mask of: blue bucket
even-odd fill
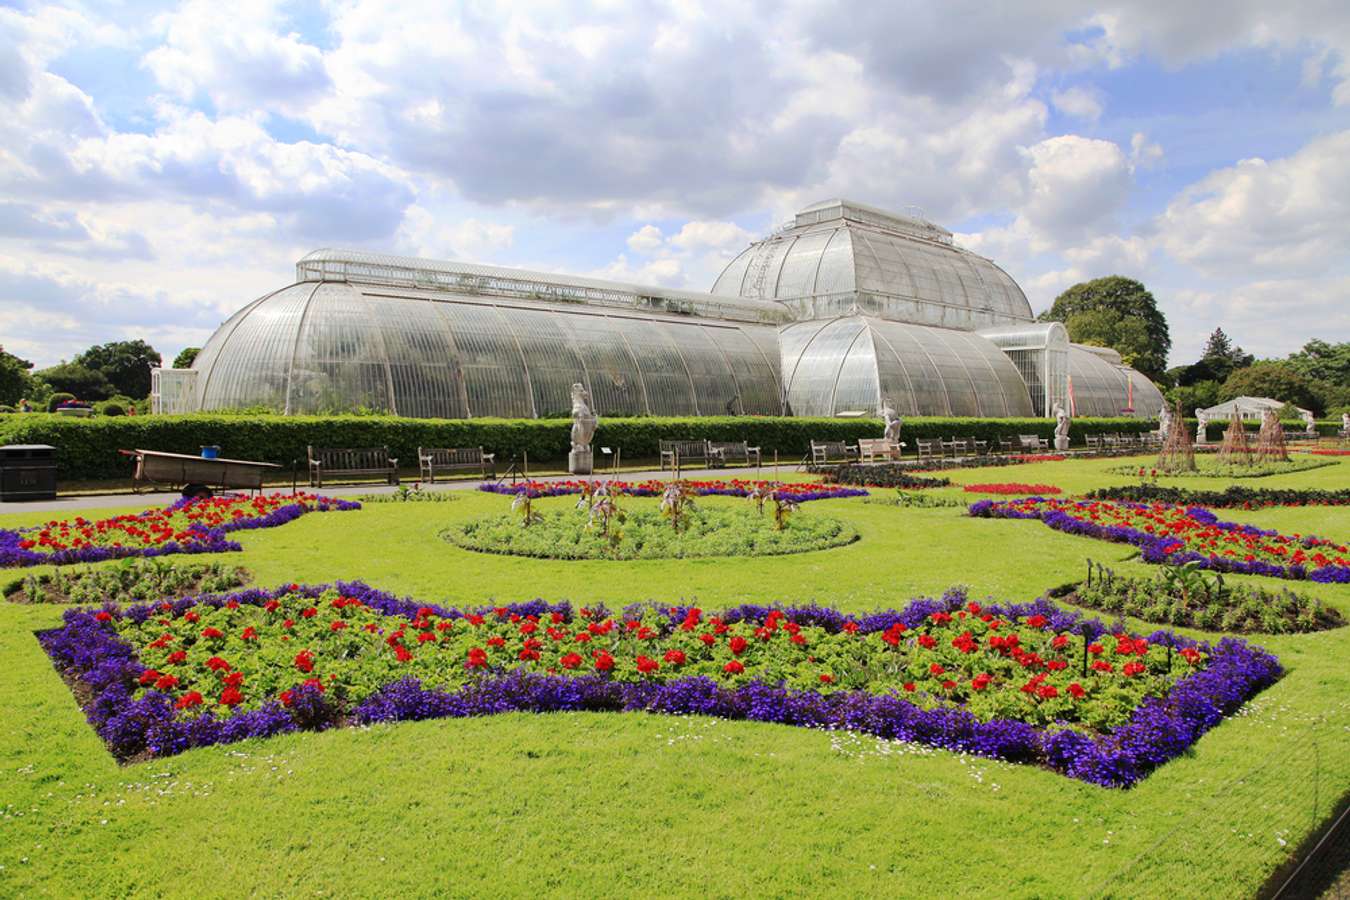
[[[218,459],[220,447],[216,445],[212,445],[210,446],[201,446],[201,457],[205,459]]]

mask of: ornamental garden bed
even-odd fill
[[[339,584],[333,588],[289,585],[275,591],[66,611],[63,627],[39,635],[55,664],[83,698],[90,722],[120,761],[166,756],[194,747],[338,725],[527,711],[589,710],[697,714],[857,731],[1000,759],[1037,764],[1098,785],[1126,787],[1173,758],[1282,673],[1276,657],[1233,637],[1212,645],[1163,631],[1141,637],[1040,601],[1019,605],[975,604],[959,589],[897,609],[854,617],[829,608],[742,606],[714,615],[686,606],[633,606],[616,615],[603,608],[533,603],[468,611],[400,600],[362,584]]]
[[[795,503],[868,495],[866,490],[827,484],[736,479],[716,480],[664,480],[652,479],[640,482],[628,482],[617,480],[592,479],[586,480],[499,482],[486,482],[478,486],[480,491],[511,496],[524,495],[534,498],[590,494],[600,488],[612,495],[639,497],[660,497],[674,485],[679,485],[691,496],[725,496],[746,498],[776,494]]]
[[[952,485],[951,479],[912,474],[916,468],[912,465],[892,463],[870,464],[847,463],[829,466],[810,466],[807,471],[821,476],[824,483],[835,485],[857,485],[871,487],[914,489],[944,487]]]
[[[202,499],[183,499],[169,506],[100,520],[75,519],[54,521],[38,527],[15,530],[0,529],[0,568],[102,561],[119,558],[238,551],[243,547],[225,536],[233,531],[277,527],[310,512],[360,509],[360,503],[307,493],[275,494],[252,497],[226,496]]]
[[[1194,562],[1198,567],[1228,572],[1331,583],[1350,583],[1350,547],[1310,535],[1284,535],[1250,525],[1220,521],[1213,513],[1200,507],[1096,500],[1063,500],[1033,497],[1005,501],[981,500],[969,507],[971,517],[1035,519],[1056,530],[1137,546],[1144,562],[1178,565]]]
[[[821,515],[798,513],[780,525],[778,517],[767,511],[702,507],[685,511],[677,528],[663,511],[649,507],[619,511],[605,527],[596,517],[570,510],[526,513],[536,518],[528,526],[514,513],[458,523],[442,533],[446,539],[460,547],[481,552],[564,560],[585,559],[623,560],[778,555],[808,552],[846,545],[858,539],[856,529],[842,521]]]
[[[1338,464],[1333,460],[1301,459],[1285,461],[1253,462],[1249,464],[1221,462],[1216,456],[1209,455],[1195,457],[1196,467],[1195,471],[1164,471],[1155,467],[1117,466],[1106,470],[1114,474],[1131,475],[1142,478],[1151,476],[1182,477],[1258,478],[1300,472]]]
[[[1095,579],[1089,562],[1089,580],[1053,591],[1050,595],[1066,603],[1104,613],[1131,616],[1147,622],[1242,634],[1290,634],[1315,632],[1343,626],[1346,621],[1337,609],[1324,605],[1319,599],[1284,588],[1278,591],[1240,584],[1226,584],[1220,575],[1209,575],[1197,568],[1175,567],[1155,578],[1123,577],[1097,566]]]
[[[1055,486],[1043,484],[1012,483],[965,484],[962,491],[970,493],[984,493],[1014,495],[1057,495],[1062,493],[1062,489]]]
[[[1086,498],[1150,503],[1157,502],[1220,508],[1254,509],[1275,506],[1331,506],[1350,505],[1350,489],[1333,490],[1269,488],[1253,488],[1235,485],[1220,491],[1189,490],[1184,488],[1151,484],[1138,484],[1097,489],[1084,494]]]
[[[238,588],[251,581],[251,574],[245,568],[218,563],[176,563],[161,559],[128,559],[106,566],[54,570],[51,574],[31,574],[12,581],[4,589],[5,599],[16,603],[90,603],[149,601],[190,594],[224,592]]]
[[[968,502],[961,497],[948,494],[919,491],[907,491],[902,489],[889,496],[879,495],[866,498],[862,503],[907,508],[966,508]]]

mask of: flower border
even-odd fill
[[[982,722],[959,705],[925,709],[896,695],[846,691],[825,694],[754,682],[732,689],[700,675],[659,684],[617,682],[598,676],[551,676],[514,671],[450,692],[424,689],[416,678],[400,678],[365,698],[349,714],[353,724],[485,715],[513,711],[642,711],[671,714],[693,714],[821,728],[845,729],[1013,762],[1032,763],[1102,787],[1129,787],[1164,762],[1182,754],[1211,728],[1283,673],[1276,656],[1236,638],[1224,638],[1215,646],[1160,629],[1148,638],[1177,648],[1200,647],[1211,656],[1207,668],[1179,679],[1165,696],[1144,699],[1127,724],[1109,734],[1094,736],[1066,728],[1039,728],[1011,718]],[[190,718],[178,718],[168,695],[152,690],[133,700],[143,668],[134,651],[104,620],[124,615],[143,621],[157,605],[107,606],[67,610],[62,627],[38,634],[40,642],[61,672],[82,682],[92,692],[86,718],[119,759],[171,755],[193,748],[338,724],[336,713],[317,692],[300,687],[289,710],[273,700],[260,708],[218,719],[212,711]],[[968,602],[963,589],[952,589],[939,599],[915,599],[905,607],[856,616],[823,606],[741,605],[721,614],[726,622],[763,618],[776,608],[797,622],[836,630],[853,621],[861,632],[883,631],[898,622],[914,627],[934,612],[954,612]],[[985,608],[998,616],[1045,616],[1052,628],[1094,638],[1112,630],[1099,619],[1087,619],[1041,598],[1029,604],[992,604]],[[259,605],[290,592],[316,598],[330,586],[287,585],[272,591],[258,589],[174,600],[177,613],[198,604],[219,606],[229,601]],[[334,587],[388,616],[414,617],[423,605],[358,583],[338,582]],[[571,605],[534,601],[505,607],[521,616],[556,612],[571,617]],[[674,624],[683,620],[689,606],[658,607]],[[435,615],[458,619],[473,612],[432,605]],[[625,608],[627,618],[646,608],[641,604]]]
[[[868,491],[862,488],[794,482],[778,482],[754,480],[731,479],[706,481],[694,480],[686,482],[696,496],[711,496],[748,497],[757,486],[771,486],[784,491],[788,498],[797,503],[869,495]],[[548,482],[528,481],[512,484],[497,482],[483,482],[478,486],[479,491],[510,496],[527,493],[532,499],[580,494],[588,486],[588,482],[573,480]],[[659,497],[672,482],[651,479],[641,482],[630,482],[596,479],[594,486],[607,485],[627,496],[638,497]]]
[[[42,553],[22,548],[20,543],[26,530],[0,529],[0,569],[9,568],[96,562],[120,558],[241,551],[242,547],[238,542],[227,539],[226,534],[235,531],[277,527],[288,523],[309,512],[346,511],[360,509],[361,503],[315,494],[313,510],[303,501],[287,504],[261,516],[236,519],[211,528],[195,522],[183,529],[201,534],[201,541],[188,544],[171,541],[152,547],[89,546],[59,550],[52,553]],[[182,498],[164,509],[176,511],[194,502],[194,498]],[[159,511],[159,509],[144,510],[138,517]]]
[[[1196,562],[1200,567],[1238,574],[1247,574],[1324,583],[1350,583],[1350,568],[1332,565],[1312,569],[1296,564],[1285,566],[1259,560],[1245,561],[1205,555],[1193,550],[1173,551],[1180,541],[1172,536],[1158,535],[1123,526],[1106,526],[1078,519],[1059,509],[1047,509],[1041,512],[1022,512],[1005,505],[1007,501],[987,499],[969,505],[968,514],[973,517],[1037,520],[1058,531],[1120,543],[1128,543],[1138,547],[1145,562],[1174,565]],[[1277,531],[1260,529],[1250,525],[1221,521],[1212,511],[1196,506],[1187,506],[1187,514],[1201,523],[1225,530],[1274,535]],[[1111,502],[1133,509],[1147,509],[1149,504],[1121,501],[1092,501]],[[1032,496],[1020,500],[1056,502],[1052,498]]]

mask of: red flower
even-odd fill
[[[1062,649],[1068,644],[1069,640],[1068,635],[1061,634],[1052,639],[1051,645],[1056,649]]]
[[[1147,666],[1143,663],[1135,661],[1124,664],[1122,668],[1122,674],[1128,677],[1133,677],[1147,671]]]
[[[957,684],[954,680],[947,679],[942,682],[942,687],[947,690],[951,690],[957,687]]]
[[[176,676],[169,674],[162,674],[154,683],[155,688],[162,691],[167,691],[179,685],[180,681]]]
[[[930,666],[930,672],[933,676],[944,674],[946,670],[940,663],[932,663]]]
[[[205,662],[206,667],[212,671],[230,671],[233,667],[225,660],[218,656],[213,656]]]
[[[916,689],[916,685],[912,682],[908,682],[903,684],[903,689],[907,692],[914,692]]]
[[[650,658],[644,655],[639,655],[636,659],[636,666],[639,673],[644,674],[651,674],[659,669],[659,665],[656,660]]]
[[[583,661],[583,657],[574,652],[563,655],[560,659],[560,663],[564,669],[576,669]]]
[[[235,687],[231,686],[226,688],[222,693],[219,700],[220,704],[229,707],[233,707],[239,704],[243,700],[243,696],[239,690]]]
[[[1038,695],[1043,699],[1052,699],[1058,696],[1058,691],[1055,686],[1046,684],[1047,685],[1041,685],[1038,689]]]
[[[746,639],[738,635],[731,638],[729,644],[731,650],[733,654],[738,655],[744,651],[748,645]]]
[[[468,654],[467,666],[470,668],[477,668],[486,667],[488,662],[486,651],[479,647],[474,647],[469,649]]]
[[[611,671],[615,663],[613,658],[607,651],[601,650],[595,654],[595,660],[594,665],[596,670],[604,672]]]
[[[487,645],[494,648],[499,648],[504,647],[505,641],[501,636],[495,636],[490,638],[486,641]]]
[[[166,661],[171,664],[180,664],[185,662],[187,655],[185,651],[180,650],[170,653]]]
[[[683,651],[676,649],[670,649],[664,655],[664,661],[676,665],[683,665],[686,661],[686,656]]]
[[[110,622],[113,616],[107,611],[100,611],[95,614],[94,618],[100,622]]]
[[[834,682],[834,678],[832,674],[828,673],[822,673],[819,677],[819,681],[824,684],[830,684]]]
[[[407,662],[413,659],[413,655],[404,645],[400,644],[395,646],[395,655],[399,662]]]
[[[850,635],[854,634],[859,630],[859,626],[857,622],[851,620],[845,622],[842,627],[842,631]]]
[[[330,625],[330,631],[335,632],[346,629],[348,624],[342,620],[335,620]]]
[[[583,631],[576,634],[574,640],[580,643],[590,642],[592,638],[590,632]],[[712,643],[710,639],[708,643]],[[705,636],[710,638],[712,636]]]
[[[700,638],[705,645],[713,645],[716,641],[716,637],[710,633],[705,633],[700,635]]]
[[[295,623],[293,619],[288,618],[283,621],[283,629],[290,629],[294,627]]]
[[[986,689],[993,678],[988,673],[981,673],[973,678],[971,684],[972,688],[977,691],[982,691]]]
[[[275,612],[280,607],[280,603],[275,600],[269,600],[263,607],[268,613]]]
[[[316,607],[308,607],[301,611],[301,616],[305,618],[311,618],[317,615],[318,611]]]
[[[243,673],[236,671],[230,673],[224,678],[223,682],[226,686],[233,687],[237,687],[243,683],[244,679]]]
[[[1067,689],[1070,694],[1076,699],[1081,699],[1086,693],[1082,686],[1079,683],[1075,682],[1069,685]]]
[[[211,627],[207,627],[201,632],[201,636],[206,639],[219,639],[224,637],[224,633],[218,629]]]
[[[146,669],[141,674],[138,680],[140,685],[145,686],[154,683],[162,674],[155,669]]]
[[[1048,624],[1048,620],[1044,615],[1036,614],[1026,619],[1025,623],[1028,627],[1035,628],[1043,628]]]
[[[723,666],[723,671],[728,674],[740,674],[744,672],[744,666],[737,660],[732,660]]]
[[[417,639],[419,643],[434,642],[436,638],[435,634],[425,631],[418,634]]]
[[[526,635],[535,633],[538,629],[537,624],[531,621],[526,621],[520,625],[519,632]]]
[[[296,668],[302,672],[308,673],[312,671],[314,667],[314,655],[309,649],[303,650],[294,657],[294,664]]]
[[[251,640],[257,640],[258,636],[256,630],[253,626],[247,626],[241,634],[241,639],[246,641]]]
[[[933,649],[936,645],[936,640],[931,635],[926,634],[919,636],[918,640],[919,644],[926,649]]]
[[[175,708],[180,710],[196,706],[202,705],[204,701],[203,695],[195,691],[191,691],[182,695],[175,703]]]
[[[225,608],[232,610],[237,610],[240,606],[239,601],[232,599],[225,603]]]
[[[293,692],[290,690],[283,690],[278,696],[278,698],[284,707],[291,707],[293,700]]]
[[[184,619],[190,623],[194,623],[199,622],[200,616],[196,611],[190,610],[184,614]]]

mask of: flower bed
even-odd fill
[[[40,527],[16,530],[0,529],[0,568],[99,561],[127,557],[149,557],[173,554],[239,551],[241,546],[225,537],[232,531],[275,527],[291,521],[308,512],[360,509],[359,503],[306,493],[277,494],[252,497],[226,496],[196,500],[185,498],[167,507],[100,520],[76,519],[50,522]]]
[[[1061,489],[1055,486],[1040,484],[1015,483],[968,484],[963,486],[963,491],[970,493],[984,493],[1014,495],[1057,495],[1062,493]]]
[[[1344,449],[1320,448],[1315,448],[1304,451],[1312,455],[1334,457],[1339,457],[1350,456],[1350,450]]]
[[[1219,508],[1255,509],[1273,506],[1331,506],[1350,505],[1350,489],[1331,490],[1278,488],[1274,489],[1231,486],[1222,491],[1194,491],[1177,487],[1152,484],[1140,484],[1103,488],[1084,494],[1086,498],[1138,502],[1157,502]]]
[[[945,477],[927,477],[913,474],[917,469],[914,465],[892,463],[872,464],[847,463],[833,466],[811,466],[808,471],[822,476],[823,481],[830,485],[859,485],[870,487],[909,489],[933,488],[949,486],[953,483]]]
[[[1283,461],[1254,461],[1250,464],[1237,464],[1221,463],[1216,456],[1196,456],[1196,471],[1162,471],[1155,466],[1143,467],[1126,465],[1113,467],[1106,471],[1116,474],[1136,476],[1140,478],[1161,476],[1170,477],[1191,477],[1258,478],[1310,470],[1337,464],[1331,460],[1306,459]]]
[[[975,517],[1037,519],[1056,530],[1138,546],[1145,562],[1180,565],[1194,560],[1202,567],[1221,571],[1332,583],[1350,583],[1350,548],[1319,537],[1296,535],[1288,536],[1249,525],[1219,521],[1212,512],[1199,507],[1090,500],[1061,500],[1033,497],[1004,501],[983,500],[971,505],[968,512]]]
[[[554,559],[601,559],[616,560],[780,555],[821,550],[848,544],[858,539],[856,531],[843,521],[818,515],[796,514],[779,528],[772,513],[758,514],[750,509],[727,509],[711,507],[690,510],[682,515],[678,530],[657,508],[628,509],[604,531],[593,517],[573,511],[551,511],[533,514],[538,518],[525,528],[519,515],[507,514],[457,523],[443,534],[448,541],[474,551]]]
[[[114,565],[71,569],[57,569],[48,574],[28,574],[11,582],[4,589],[5,599],[17,603],[89,603],[149,601],[165,597],[236,589],[251,580],[251,574],[243,568],[215,562],[178,564],[166,560],[131,558]]]
[[[1021,463],[1033,463],[1048,462],[1065,461],[1068,457],[1062,454],[1012,454],[1006,458]]]
[[[1212,645],[1162,631],[1144,637],[1122,633],[1048,603],[980,606],[957,590],[895,610],[851,616],[829,608],[741,606],[713,616],[691,607],[634,606],[616,616],[603,609],[532,603],[467,611],[405,601],[357,583],[330,588],[297,586],[136,606],[66,611],[64,626],[39,636],[60,670],[88,690],[88,718],[114,754],[124,761],[307,728],[514,711],[605,710],[709,715],[858,731],[1012,761],[1036,763],[1095,784],[1126,787],[1186,748],[1281,673],[1276,657],[1233,638]]]
[[[798,482],[780,482],[731,479],[727,480],[686,480],[682,482],[695,496],[716,496],[747,497],[759,490],[770,489],[795,503],[868,495],[866,490],[835,485]],[[478,487],[480,491],[509,495],[526,494],[531,497],[549,497],[582,494],[589,488],[604,485],[609,492],[638,497],[660,497],[673,482],[653,479],[640,482],[606,481],[598,479],[592,482],[578,480],[556,481],[524,481],[513,484],[502,482],[485,482]]]

